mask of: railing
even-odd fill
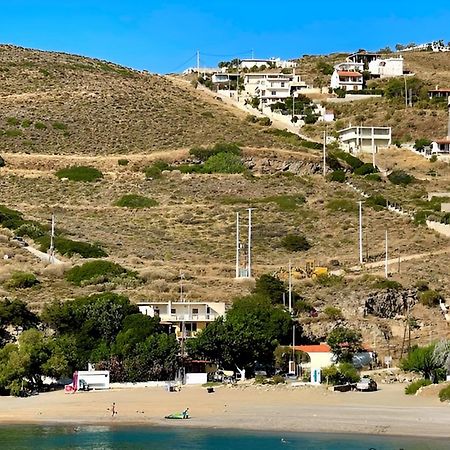
[[[161,320],[178,321],[213,321],[220,316],[217,314],[160,314],[160,315]]]

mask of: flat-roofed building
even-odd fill
[[[342,147],[347,151],[351,153],[356,153],[361,152],[372,153],[376,149],[389,147],[392,142],[392,133],[390,127],[351,126],[338,131],[339,141]]]

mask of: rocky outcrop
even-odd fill
[[[304,160],[283,160],[272,158],[249,157],[244,159],[244,165],[255,173],[264,174],[269,174],[285,172],[289,172],[298,175],[310,175],[318,173],[322,173],[322,164],[317,162]]]
[[[407,289],[404,290],[388,289],[387,290],[370,293],[365,301],[364,308],[364,316],[373,315],[378,317],[392,319],[400,315],[404,315],[416,304],[418,299],[416,290]]]

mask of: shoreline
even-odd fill
[[[265,388],[250,385],[239,387],[220,387],[212,394],[207,394],[204,387],[185,387],[178,393],[169,393],[160,388],[122,389],[73,394],[65,394],[59,391],[22,399],[7,397],[0,398],[0,426],[15,426],[26,425],[35,426],[76,427],[80,426],[181,428],[274,432],[378,435],[405,437],[450,438],[450,405],[441,402],[432,395],[407,396],[403,394],[404,385],[387,385],[373,393],[360,393],[356,392],[342,393],[331,392],[322,387],[314,388],[291,388],[286,386]],[[169,420],[162,417],[187,406],[191,409],[191,420]],[[111,419],[109,407],[113,401],[117,404],[118,415]]]

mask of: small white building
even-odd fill
[[[255,67],[260,68],[264,66],[268,68],[272,67],[275,68],[293,68],[297,67],[297,63],[295,61],[287,60],[282,60],[279,58],[250,58],[246,59],[242,59],[240,63],[240,69],[251,69]]]
[[[343,149],[351,153],[358,153],[360,152],[371,153],[377,149],[389,147],[392,142],[392,132],[390,127],[380,127],[358,126],[350,126],[337,132],[339,141]]]
[[[290,84],[293,79],[293,76],[280,73],[249,73],[244,76],[244,86],[245,94],[249,97],[259,97],[262,104],[272,103],[281,100],[281,101],[291,96],[291,86]]]
[[[160,302],[157,301],[153,302],[141,302],[137,304],[140,312],[151,317],[158,316],[162,324],[169,325],[176,335],[178,339],[194,337],[200,331],[220,316],[224,316],[226,311],[226,306],[224,302],[190,302],[172,301]]]
[[[334,68],[335,69],[331,77],[331,81],[330,85],[332,89],[342,89],[346,91],[359,91],[363,89],[363,75],[359,72],[352,70],[343,70]]]
[[[393,77],[402,76],[404,72],[403,62],[403,56],[400,55],[396,57],[380,58],[373,60],[369,62],[368,69],[372,76],[382,78],[386,78]]]
[[[220,84],[224,83],[225,84],[231,82],[235,82],[239,79],[239,74],[237,73],[221,73],[217,72],[212,75],[212,83],[216,84]]]

